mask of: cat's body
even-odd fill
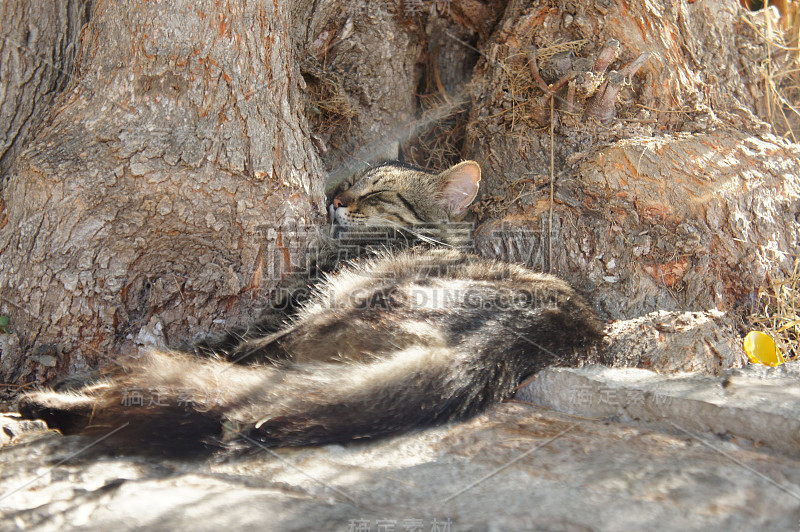
[[[279,310],[291,316],[281,328],[272,311],[253,327],[198,344],[201,357],[182,352],[153,353],[96,384],[71,394],[41,392],[28,396],[26,410],[70,431],[106,433],[116,430],[114,437],[130,449],[184,449],[212,439],[256,442],[271,446],[307,445],[377,437],[474,415],[488,405],[508,397],[521,380],[549,364],[574,364],[577,355],[601,338],[601,327],[590,306],[562,280],[518,266],[482,258],[454,249],[435,249],[423,244],[406,250],[388,250],[327,277],[311,295]],[[466,162],[438,175],[388,164],[366,172],[349,190],[334,197],[332,219],[350,235],[379,222],[414,228],[425,222],[428,232],[421,239],[427,242],[454,243],[447,223],[462,213],[474,198],[480,174],[476,163]],[[323,266],[330,261],[321,254]]]
[[[399,163],[386,163],[372,167],[353,177],[352,183],[344,183],[329,205],[329,215],[332,223],[329,233],[319,233],[308,253],[308,266],[304,276],[296,280],[260,318],[245,328],[234,330],[196,343],[193,348],[197,354],[222,356],[234,360],[241,358],[230,353],[242,350],[242,341],[261,338],[284,328],[287,319],[291,318],[313,294],[313,286],[328,275],[337,271],[350,260],[408,249],[417,246],[424,248],[463,248],[469,245],[470,233],[463,224],[457,223],[476,196],[481,171],[475,162],[466,161],[438,175]],[[258,361],[257,355],[241,360],[246,363]]]

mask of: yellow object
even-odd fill
[[[777,366],[785,363],[782,353],[770,336],[760,331],[752,331],[744,338],[744,349],[752,363],[757,364],[762,364],[770,366]]]

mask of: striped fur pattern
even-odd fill
[[[22,406],[27,415],[40,417],[68,432],[104,434],[114,431],[115,447],[133,451],[186,452],[218,441],[271,446],[296,446],[375,438],[472,416],[489,405],[508,397],[522,380],[547,365],[572,365],[601,338],[601,326],[590,306],[564,281],[523,267],[482,258],[454,249],[417,246],[358,261],[321,281],[281,328],[231,336],[204,343],[202,357],[190,352],[156,352],[111,371],[102,380],[71,393],[46,391],[29,394]],[[365,226],[382,220],[413,227],[417,223],[444,223],[462,214],[478,189],[479,169],[470,161],[438,175],[388,164],[371,170],[333,200],[333,218],[341,227]]]

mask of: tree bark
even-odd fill
[[[478,66],[465,155],[482,163],[484,202],[477,208],[485,221],[478,232],[477,247],[482,253],[522,262],[563,276],[589,293],[608,319],[631,319],[656,310],[707,310],[717,308],[739,317],[752,311],[760,287],[772,280],[790,276],[800,244],[800,148],[769,133],[769,126],[755,114],[758,74],[755,58],[766,57],[766,44],[744,19],[745,13],[733,2],[631,3],[617,0],[586,5],[532,1],[511,3]],[[556,85],[560,78],[570,81],[550,96],[540,85]],[[618,92],[604,100],[603,88],[610,90],[616,80]],[[625,70],[642,57],[638,71]],[[604,55],[606,66],[597,67]]]
[[[52,108],[50,121],[17,157],[0,206],[0,314],[10,317],[9,334],[0,334],[0,377],[7,382],[41,381],[97,363],[111,353],[140,344],[175,344],[189,337],[247,321],[290,264],[299,263],[308,234],[296,229],[323,221],[324,167],[335,181],[360,164],[397,154],[437,171],[463,157],[478,160],[483,168],[482,195],[477,208],[476,251],[558,273],[590,293],[607,318],[633,318],[654,310],[707,310],[715,306],[740,316],[762,283],[788,274],[800,243],[800,189],[797,145],[772,136],[755,103],[766,45],[734,2],[659,3],[468,0],[411,1],[299,0],[284,2],[113,2],[99,0],[83,38],[76,74]]]
[[[88,20],[91,0],[56,0],[45,2],[26,0],[7,0],[0,8],[0,16],[3,22],[0,33],[0,118],[0,186],[18,152],[24,148],[50,111],[50,106],[54,98],[66,84],[73,68],[77,43],[81,30]]]
[[[276,248],[287,261],[297,260],[288,235],[297,227],[315,223],[324,211],[320,161],[311,145],[301,102],[289,15],[311,2],[100,2],[95,6],[92,21],[83,39],[78,71],[70,87],[58,101],[50,122],[16,161],[16,170],[5,188],[6,220],[0,233],[1,309],[22,341],[15,352],[3,351],[2,378],[7,382],[46,380],[57,374],[95,365],[111,351],[128,348],[136,341],[161,344],[213,326],[213,320],[248,313],[253,301],[278,283],[271,262]]]

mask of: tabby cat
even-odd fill
[[[602,337],[601,326],[590,306],[564,281],[519,266],[483,258],[456,249],[464,243],[463,231],[454,231],[452,222],[462,216],[477,194],[481,168],[467,160],[437,175],[393,162],[368,169],[332,199],[330,210],[334,231],[318,243],[316,271],[327,272],[308,295],[293,294],[266,312],[253,326],[201,342],[192,350],[152,353],[109,373],[103,380],[73,392],[37,392],[28,395],[21,408],[28,416],[41,417],[64,431],[112,435],[119,449],[182,451],[225,441],[270,446],[295,446],[374,438],[471,416],[510,396],[522,380],[547,365],[572,363]],[[397,238],[376,251],[366,236],[375,227],[389,225]],[[363,255],[335,272],[343,241]]]

